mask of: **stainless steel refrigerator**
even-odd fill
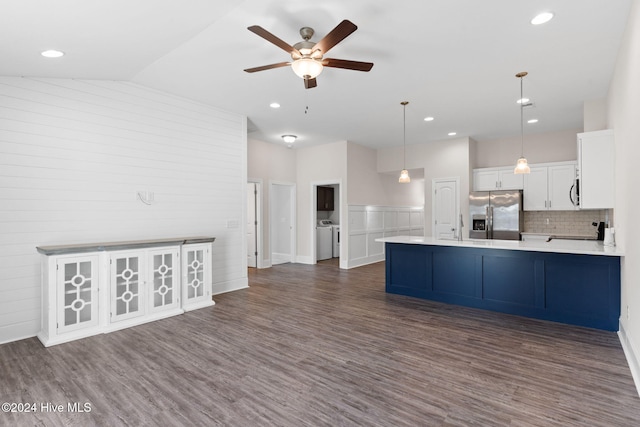
[[[499,191],[471,192],[469,198],[470,220],[470,225],[469,238],[481,239],[520,240],[524,223],[522,190],[505,190]]]

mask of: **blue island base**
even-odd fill
[[[618,331],[620,311],[620,257],[496,249],[489,249],[415,244],[385,243],[386,257],[386,292],[535,318],[612,331]]]

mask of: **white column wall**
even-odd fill
[[[638,144],[640,132],[640,78],[640,2],[633,2],[608,95],[608,127],[613,129],[615,134],[616,164],[616,177],[615,232],[617,245],[621,246],[626,255],[622,259],[622,278],[620,336],[632,370],[640,394],[640,228],[638,221],[640,210],[640,200],[637,196],[637,186],[640,181],[640,170],[637,164],[640,157],[640,144]]]

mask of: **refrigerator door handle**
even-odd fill
[[[493,239],[493,207],[488,205],[487,210],[487,234],[489,239]]]

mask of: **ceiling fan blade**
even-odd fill
[[[320,51],[324,55],[333,47],[352,33],[357,29],[357,26],[348,20],[344,20],[339,24],[313,47],[312,51]]]
[[[260,26],[255,25],[247,28],[250,31],[261,37],[291,54],[295,54],[300,55],[299,51],[295,48],[271,33]]]
[[[245,72],[252,73],[271,69],[278,68],[290,65],[290,62],[280,62],[282,63],[278,63],[267,65],[262,66],[246,69],[244,70]]]
[[[317,83],[316,78],[306,78],[304,79],[305,89],[308,89],[313,88],[317,86]]]
[[[366,72],[370,71],[374,64],[369,62],[365,62],[346,60],[330,58],[326,58],[322,60],[322,64],[327,67],[341,68]]]

